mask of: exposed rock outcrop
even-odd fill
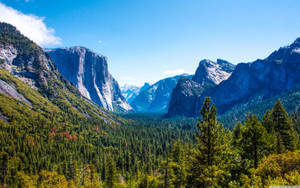
[[[47,49],[46,52],[51,58],[54,62],[57,67],[59,72],[69,81],[76,86],[82,95],[98,104],[104,108],[111,111],[118,112],[131,111],[132,109],[124,97],[122,96],[121,91],[117,82],[108,71],[107,58],[99,54],[95,53],[88,49],[83,47],[76,46],[76,47],[67,48],[51,49]]]
[[[178,83],[173,91],[168,110],[167,116],[197,116],[198,112],[194,109],[199,109],[201,105],[199,98],[203,92],[218,85],[223,81],[229,78],[235,66],[227,61],[219,59],[215,62],[205,59],[200,61],[199,65],[192,79],[181,79]]]

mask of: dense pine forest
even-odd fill
[[[186,119],[176,120],[138,116],[126,117],[123,124],[114,124],[108,125],[100,121],[70,117],[67,123],[58,121],[59,115],[54,113],[49,115],[49,120],[38,115],[25,118],[12,116],[11,123],[0,121],[0,137],[1,151],[0,155],[1,173],[0,180],[2,187],[146,187],[247,187],[251,186],[258,187],[273,185],[300,185],[300,151],[299,145],[300,115],[296,113],[289,115],[279,100],[275,102],[273,109],[267,110],[261,121],[255,114],[248,114],[245,122],[238,122],[232,130],[226,129],[217,119],[217,110],[208,97],[204,102],[201,111],[201,117],[196,121]],[[21,107],[15,110],[25,110]]]

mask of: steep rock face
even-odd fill
[[[300,47],[300,37],[294,43],[289,46],[281,48],[270,55],[270,56],[263,60],[257,60],[251,63],[242,63],[238,64],[231,77],[216,87],[203,93],[201,100],[206,96],[210,96],[218,108],[221,113],[231,109],[234,105],[241,105],[246,103],[251,100],[258,100],[260,101],[275,96],[292,88],[300,84],[300,55],[299,51]]]
[[[32,106],[30,102],[21,94],[11,85],[2,80],[0,80],[0,93],[4,94],[5,95],[16,99],[25,103],[30,106]]]
[[[149,83],[145,83],[142,87],[140,87],[132,85],[125,85],[121,87],[122,94],[126,99],[129,103],[133,102],[133,101],[140,92],[142,92],[150,87],[150,84]]]
[[[167,116],[192,116],[192,117],[197,115],[197,111],[194,110],[197,109],[201,106],[199,98],[204,91],[214,87],[229,77],[234,69],[234,65],[226,61],[219,59],[215,62],[207,59],[200,61],[199,65],[192,79],[181,79],[178,83],[176,87],[173,91],[168,111]]]
[[[170,77],[159,81],[152,85],[147,89],[139,93],[139,94],[134,100],[131,104],[135,111],[140,112],[162,113],[166,112],[168,108],[173,88],[175,88],[176,85],[180,77],[191,77],[191,75],[183,74],[185,75],[179,75],[174,77]]]
[[[2,35],[0,38],[0,67],[7,70],[14,75],[35,89],[41,88],[42,89],[48,89],[49,85],[57,78],[53,64],[49,58],[45,54],[41,48],[31,41],[22,35],[16,29],[16,28],[8,24],[0,22],[0,30]],[[7,40],[9,38],[12,40]]]
[[[46,50],[46,51],[54,62],[57,67],[59,72],[69,81],[76,86],[82,95],[98,104],[104,108],[111,111],[120,112],[128,111],[132,110],[131,106],[128,103],[124,97],[122,96],[121,91],[117,82],[108,71],[107,58],[99,54],[93,52],[86,48],[77,46],[70,48],[54,49],[50,49]]]
[[[47,54],[46,55],[42,48],[24,36],[13,26],[9,24],[0,22],[0,101],[7,101],[1,104],[0,113],[3,117],[9,111],[1,111],[8,106],[14,104],[14,100],[18,101],[16,104],[24,105],[30,111],[38,111],[42,114],[48,115],[54,112],[64,116],[67,120],[69,115],[73,118],[84,119],[100,119],[108,123],[118,123],[114,115],[106,111],[91,101],[82,97],[78,90],[67,81],[57,70],[54,64]]]
[[[176,86],[173,90],[171,99],[169,104],[169,108],[167,116],[174,116],[172,115],[185,116],[187,113],[191,116],[196,116],[195,111],[194,109],[198,108],[199,104],[198,96],[201,94],[204,89],[204,87],[199,84],[191,79],[184,78],[180,78]]]

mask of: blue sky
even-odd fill
[[[213,60],[220,58],[227,60],[235,64],[241,62],[249,62],[259,58],[264,58],[280,47],[292,43],[300,34],[300,0],[294,0],[169,0],[86,0],[82,1],[68,0],[0,0],[5,5],[26,15],[30,14],[43,19],[42,22],[50,29],[48,34],[54,36],[55,42],[44,43],[43,47],[67,47],[77,45],[84,46],[108,57],[109,70],[121,85],[125,83],[141,85],[145,82],[154,82],[162,78],[175,74],[184,72],[193,73],[197,67],[200,60],[205,58]]]

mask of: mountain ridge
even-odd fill
[[[241,63],[237,64],[230,77],[219,84],[204,91],[199,95],[197,97],[199,102],[203,101],[206,96],[210,96],[220,114],[227,113],[237,105],[246,105],[248,101],[260,101],[269,99],[289,90],[296,86],[300,83],[300,65],[299,67],[300,59],[300,38],[297,38],[292,44],[281,48],[273,52],[265,59],[259,59],[253,62],[247,63]],[[185,113],[184,116],[198,116],[200,111],[200,107],[195,107],[192,113]],[[179,114],[175,112],[171,115]]]
[[[177,116],[177,115],[182,116],[198,116],[194,109],[197,109],[201,107],[201,104],[198,98],[203,92],[218,85],[219,84],[230,77],[233,70],[235,66],[227,61],[219,59],[218,58],[216,62],[206,59],[200,61],[198,66],[192,79],[181,79],[177,84],[174,90],[173,90],[168,110],[166,117]]]

